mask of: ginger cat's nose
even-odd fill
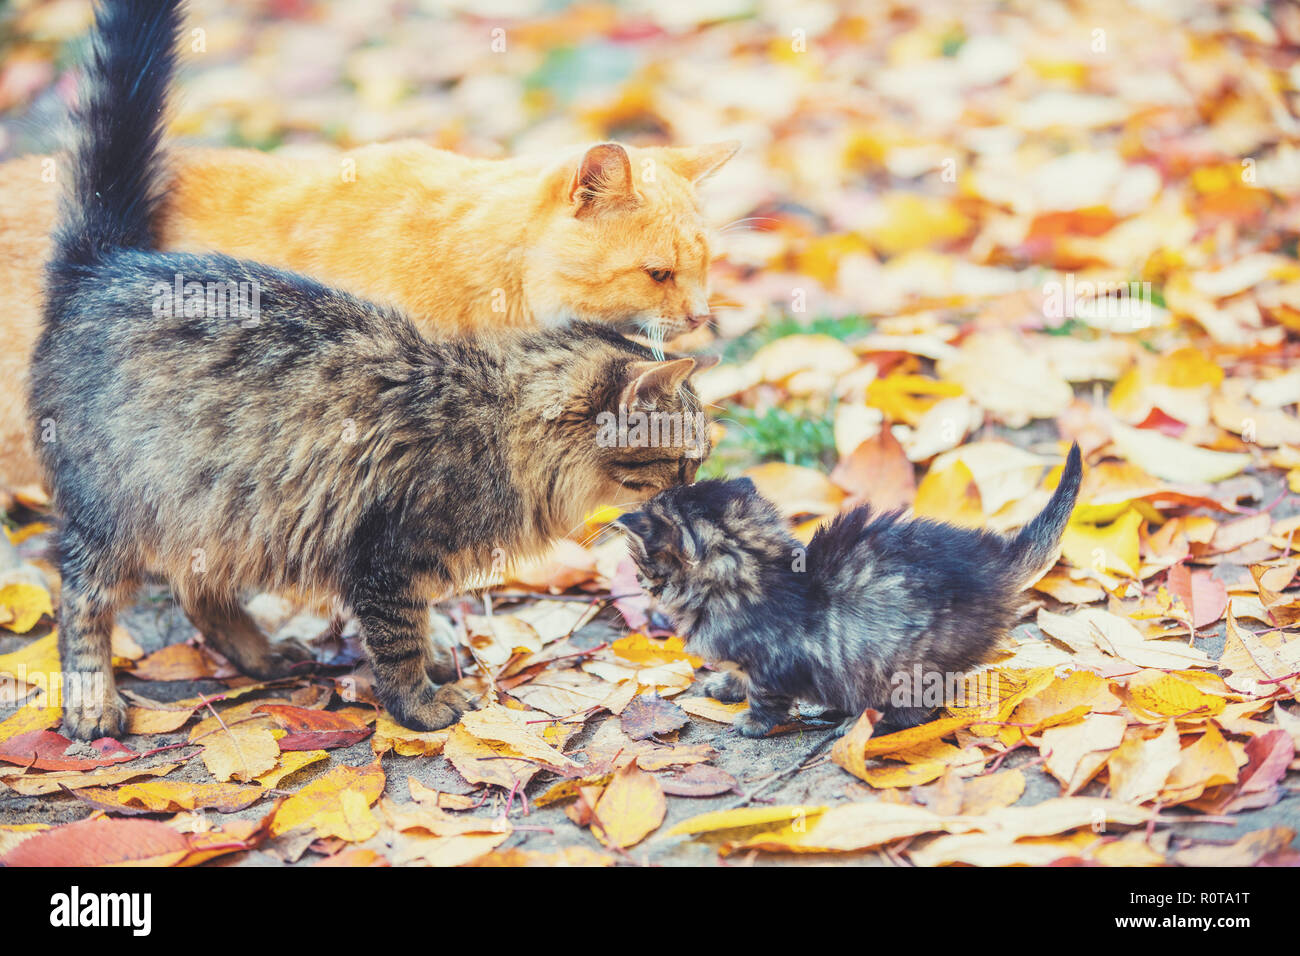
[[[711,313],[706,313],[686,316],[686,322],[690,329],[694,330],[708,322],[711,317]]]

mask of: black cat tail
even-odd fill
[[[161,147],[168,93],[175,70],[179,36],[184,14],[184,0],[103,0],[97,5],[92,50],[72,122],[77,136],[71,152],[71,189],[66,193],[55,237],[56,249],[50,273],[50,297],[57,300],[66,280],[75,282],[84,267],[94,265],[114,250],[126,248],[147,249],[155,245],[152,222],[161,198]],[[62,310],[54,306],[47,314],[54,316]]]
[[[1055,560],[1060,541],[1073,510],[1078,495],[1082,474],[1081,451],[1075,442],[1070,450],[1057,487],[1046,507],[1011,540],[1016,569],[1022,580],[1031,580],[1043,572],[1049,563]]]

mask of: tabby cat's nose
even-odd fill
[[[707,322],[711,317],[711,313],[707,313],[686,315],[686,321],[690,329],[694,330]]]

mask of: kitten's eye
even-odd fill
[[[674,275],[673,271],[669,269],[646,269],[647,274],[657,283],[664,283],[672,279]]]

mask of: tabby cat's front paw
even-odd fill
[[[440,730],[457,722],[463,713],[477,708],[475,699],[464,689],[455,684],[436,685],[430,681],[414,694],[403,694],[394,699],[385,701],[385,707],[395,720],[406,728],[422,732]]]
[[[75,702],[69,701],[65,702],[62,728],[64,735],[73,740],[92,741],[105,737],[119,738],[125,734],[127,726],[128,706],[114,688],[105,694]]]

